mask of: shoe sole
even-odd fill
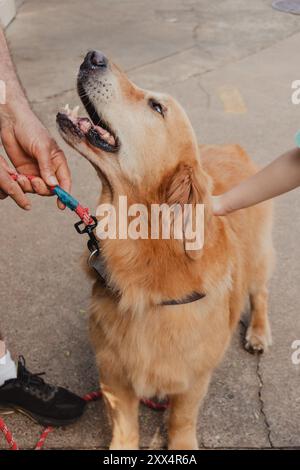
[[[15,411],[10,409],[2,408],[0,406],[0,415],[11,415],[15,413]]]
[[[8,415],[8,414],[12,414],[16,412],[26,416],[34,422],[41,425],[46,426],[50,426],[57,427],[64,426],[75,423],[82,415],[84,410],[82,412],[78,417],[67,420],[62,420],[50,418],[46,419],[29,411],[19,407],[10,404],[4,405],[0,405],[0,413]]]

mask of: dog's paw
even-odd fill
[[[114,438],[111,442],[109,448],[111,450],[138,450],[139,448],[139,441],[138,436],[136,439],[128,440],[127,441],[116,439]]]
[[[271,333],[268,325],[265,329],[258,328],[254,328],[251,326],[249,326],[246,333],[245,344],[245,349],[252,354],[257,353],[262,353],[268,350],[268,348],[272,343]]]
[[[177,450],[199,450],[197,439],[196,438],[191,440],[186,441],[181,439],[177,440],[170,441],[168,445],[168,450],[176,451]]]

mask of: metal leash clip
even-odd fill
[[[93,231],[97,226],[97,220],[95,216],[91,216],[92,220],[93,219],[94,223],[92,224],[85,225],[83,221],[80,221],[74,224],[74,226],[76,230],[79,234],[83,234],[87,233],[89,237],[88,243],[87,244],[89,251],[93,254],[99,254],[99,247],[98,242],[93,232]],[[83,229],[82,225],[84,225]]]
[[[74,224],[76,231],[80,234],[88,233],[89,239],[87,245],[90,252],[87,262],[89,267],[93,268],[98,274],[98,278],[105,287],[107,284],[106,277],[106,266],[104,261],[100,253],[100,250],[98,242],[93,232],[97,225],[97,220],[93,215],[91,217],[95,223],[86,225],[82,228],[83,221],[80,221]]]

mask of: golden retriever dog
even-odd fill
[[[271,343],[268,315],[268,281],[272,268],[273,252],[271,234],[272,216],[269,202],[222,217],[212,216],[211,194],[220,194],[258,170],[242,148],[237,145],[198,145],[194,131],[183,109],[172,97],[142,89],[134,85],[120,69],[99,51],[90,51],[80,67],[78,78],[78,93],[89,117],[78,117],[78,111],[67,109],[57,115],[58,126],[63,137],[71,146],[90,161],[100,177],[101,203],[108,203],[118,211],[121,196],[126,196],[129,205],[142,203],[148,207],[152,204],[204,205],[204,246],[200,249],[190,250],[184,238],[155,239],[109,238],[99,239],[100,255],[105,267],[105,282],[95,271],[91,303],[90,334],[100,372],[101,387],[112,421],[111,449],[134,449],[139,447],[138,411],[140,397],[169,396],[168,449],[197,449],[196,425],[199,407],[207,391],[213,371],[222,359],[245,304],[246,299],[250,296],[251,318],[245,339],[246,348],[261,352]]]

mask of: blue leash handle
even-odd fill
[[[51,188],[53,193],[57,194],[56,195],[63,204],[67,206],[70,210],[74,211],[78,208],[79,203],[76,199],[64,190],[59,186],[58,185],[52,188]]]

